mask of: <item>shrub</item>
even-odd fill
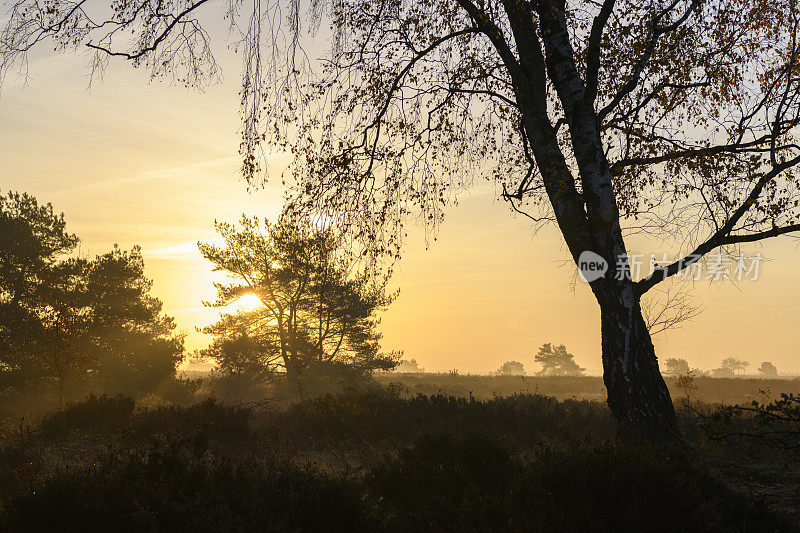
[[[574,400],[560,402],[554,398],[538,395],[517,395],[510,397],[497,397],[490,400],[472,400],[441,395],[418,395],[409,399],[399,398],[395,391],[376,390],[350,390],[339,394],[322,396],[289,407],[285,412],[271,414],[268,421],[270,433],[283,435],[283,439],[297,441],[317,441],[332,439],[360,442],[377,442],[388,441],[407,443],[416,436],[437,431],[463,435],[476,430],[501,434],[512,440],[530,442],[543,438],[571,440],[604,438],[614,435],[616,427],[606,406],[595,402]]]
[[[188,404],[196,400],[198,394],[203,384],[203,379],[196,379],[176,377],[165,381],[157,386],[154,392],[166,400],[170,402],[181,404]]]
[[[376,507],[376,518],[388,530],[415,530],[443,528],[447,530],[477,530],[489,528],[496,529],[508,520],[498,505],[498,495],[506,493],[509,483],[513,480],[515,466],[509,453],[494,440],[485,435],[474,433],[456,441],[450,435],[423,436],[411,446],[401,450],[396,458],[390,458],[374,467],[366,479],[369,494]]]
[[[560,401],[542,395],[522,395],[481,401],[440,396],[401,397],[403,391],[372,389],[319,397],[278,411],[223,405],[212,399],[187,407],[169,405],[133,412],[131,399],[94,397],[45,418],[42,432],[24,432],[0,448],[0,530],[183,530],[302,531],[307,530],[470,531],[793,531],[757,497],[734,492],[715,475],[723,475],[736,483],[748,472],[733,472],[726,466],[732,456],[716,457],[700,446],[693,452],[630,445],[612,439],[616,428],[605,404],[574,400]],[[42,434],[62,435],[71,440],[42,446]],[[786,396],[777,406],[787,413],[796,407],[794,397]],[[753,424],[758,417],[749,411],[737,421]],[[789,513],[796,503],[787,499],[779,504]],[[313,458],[315,466],[303,466],[300,458]],[[682,420],[695,412],[685,407],[680,411]],[[80,444],[90,443],[90,454]]]
[[[21,531],[276,531],[365,530],[357,490],[346,480],[322,474],[311,468],[299,468],[289,464],[234,462],[172,442],[143,454],[133,453],[121,458],[110,458],[96,468],[56,476],[38,491],[17,497],[12,501],[5,525],[10,530]]]
[[[718,407],[702,419],[702,425],[711,438],[720,441],[740,443],[744,441],[748,443],[792,450],[800,449],[800,395],[782,393],[780,398],[770,402],[760,402],[754,399],[749,406],[738,405]],[[766,397],[769,391],[762,391]]]
[[[173,405],[164,405],[142,410],[131,421],[126,430],[126,434],[131,437],[144,438],[161,434],[193,435],[199,433],[205,437],[220,441],[245,440],[250,436],[250,420],[252,416],[251,410],[245,407],[225,405],[211,397],[201,402],[185,407]]]
[[[684,452],[609,444],[599,447],[580,447],[566,450],[542,452],[518,479],[509,499],[511,507],[534,509],[532,520],[539,530],[549,530],[555,527],[567,531],[773,531],[789,529],[762,502],[734,492]]]
[[[496,442],[485,436],[472,435],[457,441],[449,436],[425,437],[383,464],[375,466],[367,479],[368,491],[374,506],[374,517],[388,530],[558,531],[774,531],[791,529],[760,503],[734,493],[702,468],[693,465],[692,459],[683,453],[611,444],[592,446],[581,445],[561,450],[541,449],[526,460],[515,459]]]
[[[85,401],[69,403],[65,408],[46,415],[42,420],[40,426],[40,432],[44,438],[57,438],[65,436],[72,430],[103,432],[113,431],[123,426],[130,418],[134,410],[135,402],[132,398],[119,395],[111,398],[105,394],[98,396],[92,394]]]

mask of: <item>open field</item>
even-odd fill
[[[419,393],[429,395],[441,394],[462,398],[490,399],[496,396],[506,396],[514,394],[540,394],[561,399],[579,399],[605,401],[607,392],[600,376],[562,377],[540,376],[507,376],[449,373],[414,373],[380,372],[374,374],[374,380],[385,386],[393,383],[402,384],[405,394],[415,395]],[[732,378],[719,378],[696,375],[689,390],[679,385],[677,376],[666,376],[665,380],[674,400],[684,399],[688,393],[692,400],[711,403],[738,404],[748,404],[754,400],[775,399],[782,393],[800,393],[800,377],[784,377],[769,379],[752,376]],[[209,372],[189,372],[182,373],[186,377],[193,379],[204,379],[210,376]]]
[[[621,440],[604,402],[572,398],[602,395],[601,378],[530,378],[397,374],[380,376],[378,384],[293,402],[288,400],[234,405],[200,397],[184,405],[138,403],[129,398],[94,397],[37,419],[4,418],[0,427],[0,529],[14,531],[93,530],[270,531],[368,530],[399,531],[463,530],[472,531],[798,531],[800,463],[797,453],[748,441],[720,441],[704,429],[704,418],[720,408],[700,401],[689,410],[676,400],[686,445],[662,447]],[[698,393],[715,402],[724,397],[742,401],[766,387],[788,392],[795,381],[719,380],[699,380]],[[755,422],[746,418],[736,428],[753,430]]]
[[[458,397],[487,399],[497,395],[524,394],[541,394],[563,399],[573,398],[605,401],[606,391],[601,377],[592,376],[578,377],[502,376],[466,375],[443,373],[382,373],[375,376],[380,383],[386,384],[394,382],[403,384],[410,393],[436,394],[440,393]],[[688,390],[692,399],[705,402],[730,404],[743,403],[777,397],[781,393],[800,392],[800,378],[766,379],[753,377],[733,378],[717,378],[698,376],[693,381],[695,388]],[[678,377],[665,377],[673,399],[685,397],[687,390],[678,385]]]

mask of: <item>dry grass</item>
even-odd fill
[[[711,404],[693,400],[693,409],[681,407],[678,414],[692,449],[661,448],[619,441],[608,409],[600,399],[604,396],[601,378],[544,378],[434,374],[379,375],[380,384],[304,400],[230,405],[210,399],[183,406],[146,398],[135,407],[128,398],[92,398],[34,421],[8,418],[1,428],[5,437],[0,450],[0,528],[26,531],[59,530],[209,530],[310,531],[333,527],[343,530],[618,531],[798,531],[800,460],[794,453],[750,444],[718,442],[703,433],[701,412],[714,412],[720,399],[743,402],[765,389],[791,392],[792,381],[698,379],[692,396],[711,398]],[[276,390],[257,389],[270,396]],[[420,391],[446,394],[420,395]]]
[[[494,376],[444,373],[383,373],[375,376],[380,384],[399,383],[406,387],[411,394],[442,394],[458,397],[483,399],[514,394],[539,394],[556,397],[561,400],[568,398],[606,401],[606,390],[601,377],[594,376],[576,377],[512,376]],[[753,400],[774,399],[781,393],[800,392],[800,379],[718,378],[699,376],[693,379],[696,387],[690,393],[692,399],[703,402],[728,404],[749,403]],[[669,376],[666,381],[674,400],[682,399],[687,391],[677,384],[678,378]]]

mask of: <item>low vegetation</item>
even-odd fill
[[[400,383],[412,393],[433,394],[445,394],[459,397],[485,399],[500,395],[525,394],[541,394],[563,399],[585,399],[605,402],[606,392],[602,377],[596,376],[539,376],[479,375],[448,373],[392,373],[377,373],[374,378],[385,386],[393,382]],[[665,375],[665,379],[674,400],[682,401],[688,396],[693,400],[705,402],[726,404],[749,403],[754,400],[777,399],[782,392],[800,389],[800,379],[743,377],[739,378],[715,378],[703,375]]]
[[[346,530],[603,531],[796,531],[796,487],[800,477],[800,463],[794,452],[760,442],[724,438],[725,408],[707,402],[677,403],[687,446],[662,448],[617,439],[615,422],[604,403],[523,392],[484,398],[418,394],[398,382],[320,395],[297,402],[223,403],[211,397],[186,404],[143,405],[127,397],[93,396],[37,419],[4,418],[0,457],[0,528],[9,531],[86,530],[285,531]],[[733,418],[737,428],[755,432],[760,418],[746,411]]]

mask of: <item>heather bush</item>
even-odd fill
[[[120,395],[112,397],[105,395],[96,396],[92,394],[85,401],[69,403],[66,407],[46,415],[42,420],[40,426],[40,432],[46,438],[66,437],[73,430],[77,430],[103,432],[116,430],[123,426],[130,419],[135,407],[135,402],[132,398]]]
[[[619,440],[607,407],[601,403],[526,394],[480,400],[437,395],[408,397],[400,387],[357,389],[317,397],[284,408],[225,404],[211,398],[189,406],[165,405],[135,409],[130,398],[92,397],[44,417],[38,427],[17,432],[0,446],[0,529],[14,531],[174,530],[181,531],[509,531],[794,531],[791,498],[777,502],[741,489],[742,464],[752,456],[734,455],[706,440],[696,412],[684,407],[678,413],[695,449],[654,447]],[[785,454],[781,478],[800,471]]]

